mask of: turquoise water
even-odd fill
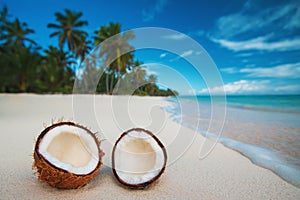
[[[232,96],[227,96],[226,98],[226,102],[228,106],[237,107],[247,109],[277,112],[283,112],[300,113],[300,95],[239,95],[236,95]],[[203,102],[209,102],[211,101],[211,97],[209,96],[197,96],[198,101]],[[223,100],[223,97],[219,97],[217,96],[213,98],[215,98],[217,102]],[[195,97],[187,96],[183,96],[180,98],[192,99]]]
[[[217,139],[226,146],[238,151],[249,158],[256,164],[271,170],[285,180],[295,185],[300,188],[300,95],[254,95],[252,96],[228,96],[226,98],[216,96],[212,97],[206,96],[185,96],[169,98],[167,99],[172,104],[164,109],[171,113],[173,120],[193,129],[206,137]]]

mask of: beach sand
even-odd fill
[[[203,159],[199,159],[198,155],[202,144],[206,139],[192,130],[172,121],[168,115],[160,107],[167,104],[162,98],[156,97],[97,96],[94,101],[93,96],[79,95],[72,99],[72,95],[45,95],[23,94],[0,94],[0,185],[0,199],[300,199],[300,189],[286,182],[269,170],[253,165],[250,160],[239,153],[225,147],[218,143],[210,154]],[[63,116],[65,120],[73,120],[90,128],[95,132],[99,132],[100,138],[105,139],[101,146],[106,154],[103,160],[104,164],[98,175],[85,186],[75,190],[59,190],[39,182],[32,169],[33,157],[33,149],[36,138],[46,125],[50,125],[52,120],[56,121]],[[143,127],[152,131],[160,138],[167,148],[168,156],[168,166],[158,183],[145,190],[132,190],[121,187],[116,181],[110,167],[112,145],[123,131],[135,127]]]

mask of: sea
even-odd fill
[[[173,120],[196,131],[206,137],[221,143],[230,148],[239,152],[250,159],[253,163],[262,167],[269,169],[286,181],[300,188],[300,95],[244,95],[240,96],[237,95],[233,96],[189,96],[167,97],[169,104],[164,109],[171,114]],[[209,156],[210,151],[204,150],[203,155]]]

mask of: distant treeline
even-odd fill
[[[50,38],[57,37],[59,42],[56,46],[49,46],[46,50],[39,46],[36,41],[27,36],[36,32],[25,23],[16,18],[12,19],[8,12],[7,7],[3,7],[0,13],[0,64],[1,68],[0,79],[0,92],[16,93],[21,92],[46,93],[72,93],[76,75],[75,73],[80,67],[83,72],[76,80],[77,88],[75,92],[82,93],[131,94],[142,95],[165,96],[170,96],[179,95],[176,91],[159,88],[157,84],[157,77],[153,75],[148,75],[145,69],[141,66],[142,62],[135,59],[134,54],[134,48],[128,42],[134,38],[134,34],[129,31],[121,34],[121,24],[111,22],[106,26],[101,26],[91,37],[82,29],[89,23],[81,19],[83,14],[66,9],[62,12],[55,12],[56,23],[50,23],[46,26],[53,31],[50,35]],[[97,45],[109,38],[117,35],[117,39],[113,41],[113,48],[103,48],[93,52],[94,59],[88,56]],[[121,55],[119,54],[125,51],[129,53]],[[101,60],[101,66],[96,62]],[[96,86],[93,85],[96,80]],[[118,58],[113,60],[110,58]],[[100,73],[101,77],[97,77]]]

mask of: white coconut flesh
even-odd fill
[[[56,167],[78,175],[82,175],[87,174],[91,172],[97,167],[99,160],[99,156],[97,143],[92,135],[87,132],[86,130],[75,126],[63,125],[62,126],[58,126],[50,130],[43,138],[39,145],[39,153],[44,156],[46,160]]]
[[[115,170],[120,179],[129,184],[137,184],[144,183],[150,180],[158,175],[161,171],[164,166],[165,159],[163,151],[155,139],[148,134],[142,131],[136,131],[134,130],[123,136],[121,140],[117,143],[116,149],[114,153]]]

